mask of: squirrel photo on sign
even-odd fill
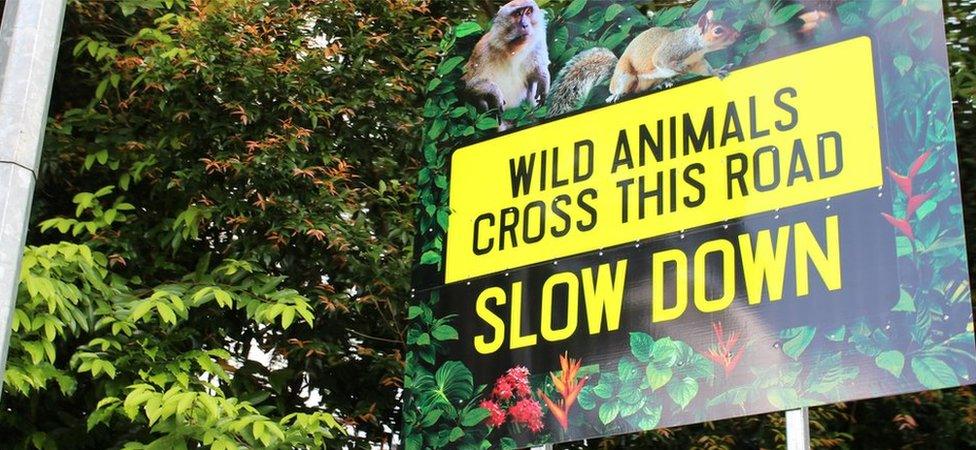
[[[713,76],[724,79],[732,68],[731,64],[713,68],[705,58],[707,54],[725,49],[739,41],[742,35],[732,24],[717,19],[714,11],[710,10],[700,15],[693,25],[681,28],[651,27],[633,37],[619,57],[610,48],[596,47],[582,51],[570,59],[551,82],[545,11],[534,0],[514,0],[500,7],[492,21],[490,28],[475,45],[464,67],[463,81],[465,98],[481,111],[494,111],[498,113],[499,131],[504,131],[513,125],[501,117],[503,113],[528,103],[533,108],[547,106],[545,116],[550,118],[570,113],[584,106],[595,88],[609,81],[607,104],[657,88],[669,88],[675,79],[684,75]],[[805,8],[800,16],[803,25],[796,31],[798,40],[808,36],[825,21],[837,21],[836,8],[839,0],[793,0]]]

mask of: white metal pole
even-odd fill
[[[804,407],[800,409],[786,411],[786,432],[787,450],[810,450],[809,419],[809,412],[808,408]]]
[[[25,241],[30,208],[45,128],[66,0],[6,0],[0,32],[0,385],[2,385],[11,332],[11,319],[16,303],[20,263]]]

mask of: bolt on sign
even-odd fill
[[[700,1],[661,10],[646,10],[627,2],[539,2],[516,0],[499,7],[496,17],[456,24],[441,44],[445,56],[429,86],[419,188],[418,259],[408,317],[403,438],[406,448],[520,448],[851,400],[969,384],[976,373],[976,359],[941,2],[937,1]]]

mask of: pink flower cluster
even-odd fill
[[[529,370],[519,365],[510,369],[495,382],[490,398],[481,401],[480,406],[489,412],[489,416],[486,420],[486,424],[494,429],[503,425],[509,417],[512,424],[518,427],[524,426],[533,432],[539,432],[543,429],[541,405],[531,397],[531,388],[529,382]]]

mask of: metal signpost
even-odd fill
[[[0,29],[0,383],[2,383],[10,338],[12,314],[15,308],[21,256],[23,252],[31,203],[41,151],[66,0],[7,0]]]

